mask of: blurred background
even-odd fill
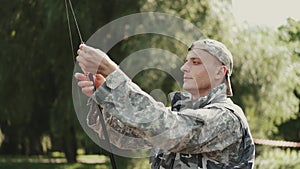
[[[300,168],[300,103],[300,12],[294,9],[299,6],[299,2],[291,0],[282,1],[214,0],[177,0],[173,1],[163,0],[90,0],[83,1],[72,0],[73,6],[82,35],[83,39],[87,40],[93,33],[106,24],[125,15],[142,12],[161,12],[175,15],[196,25],[204,36],[221,41],[230,49],[234,57],[234,69],[232,80],[234,95],[232,99],[243,108],[247,117],[253,136],[256,140],[256,157],[255,168],[269,169],[290,168]],[[17,1],[1,0],[0,13],[0,43],[2,48],[0,54],[0,168],[24,168],[28,169],[37,168],[67,168],[71,169],[88,168],[111,169],[107,153],[98,146],[89,138],[80,125],[73,107],[72,92],[72,82],[75,53],[80,42],[73,19],[71,19],[71,29],[74,49],[70,44],[65,4],[63,0],[21,0]],[[153,34],[143,34],[127,38],[113,47],[108,53],[115,62],[119,63],[127,56],[136,51],[147,48],[159,48],[170,51],[184,60],[188,47],[172,38]],[[165,93],[178,89],[175,80],[166,73],[149,69],[141,72],[132,80],[148,93],[159,88]],[[148,159],[140,159],[117,157],[118,167],[122,169],[135,169],[149,168]],[[286,142],[273,142],[281,140]]]

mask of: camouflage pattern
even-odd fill
[[[93,95],[90,101],[90,111],[87,118],[89,126],[93,129],[102,137],[98,118],[95,114],[95,110],[96,104],[100,104],[103,108],[111,143],[120,148],[129,149],[152,148],[150,160],[151,168],[156,169],[172,168],[177,169],[205,169],[234,168],[249,169],[253,168],[254,158],[254,146],[247,122],[242,110],[229,99],[226,94],[226,85],[222,84],[210,91],[208,95],[194,100],[188,92],[176,92],[169,95],[172,105],[171,109],[166,108],[162,103],[157,102],[149,95],[144,92],[136,85],[119,69],[107,77],[106,83],[99,88]]]

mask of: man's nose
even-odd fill
[[[185,63],[181,66],[180,70],[183,72],[188,72],[189,70],[189,65],[188,67],[187,63]]]

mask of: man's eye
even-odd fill
[[[200,64],[200,62],[198,61],[193,61],[193,64],[198,65],[196,64]]]

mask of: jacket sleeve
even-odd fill
[[[136,130],[133,130],[125,124],[120,121],[107,112],[105,108],[100,111],[103,113],[106,129],[109,135],[110,142],[119,148],[123,149],[132,150],[147,150],[151,148],[152,148],[151,144],[144,139],[140,137],[138,133],[136,133]],[[99,108],[97,103],[91,99],[87,102],[90,107],[90,109],[87,118],[87,125],[97,133],[98,133],[99,138],[104,139],[105,139],[104,136],[102,126],[100,123],[100,120],[97,111],[99,111]]]
[[[222,150],[239,139],[241,138],[241,127],[238,119],[233,116],[225,109],[216,108],[200,109],[195,110],[191,109],[186,109],[179,112],[174,112],[167,108],[161,103],[154,100],[151,96],[144,92],[135,84],[119,69],[108,76],[105,83],[93,94],[92,98],[96,103],[101,105],[107,114],[107,117],[111,117],[113,121],[118,121],[121,125],[118,126],[122,129],[122,125],[131,130],[124,130],[116,129],[114,125],[109,125],[122,135],[127,131],[133,132],[136,138],[142,138],[148,143],[162,149],[175,152],[189,153],[212,152],[210,151]],[[95,121],[95,117],[90,116],[90,121]],[[99,126],[98,122],[93,123],[94,127]],[[119,147],[125,146],[122,144],[115,145]],[[88,114],[91,115],[92,111]]]

